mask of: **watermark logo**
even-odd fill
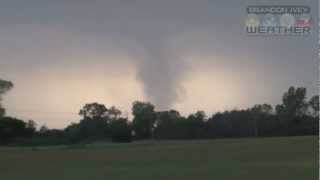
[[[296,26],[301,27],[311,27],[312,25],[312,19],[310,15],[308,14],[304,14],[300,16],[296,21]]]
[[[281,26],[286,28],[290,28],[294,27],[295,23],[295,17],[293,15],[289,14],[283,14],[282,16],[281,14],[280,20],[280,24]]]
[[[247,16],[245,22],[245,27],[247,35],[305,35],[309,35],[312,29],[312,25],[311,8],[307,6],[247,6]]]
[[[272,14],[267,14],[262,18],[262,22],[261,25],[267,27],[275,27],[279,26],[279,21],[277,17],[278,16],[276,16]]]
[[[260,21],[258,16],[255,14],[248,14],[246,21],[246,26],[249,27],[258,27],[260,25]]]

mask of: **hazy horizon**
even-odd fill
[[[12,81],[15,86],[4,98],[3,104],[9,116],[35,120],[40,125],[45,124],[51,128],[61,128],[80,119],[78,112],[85,103],[96,102],[120,108],[122,112],[130,114],[132,102],[136,100],[151,101],[159,110],[176,109],[185,115],[203,109],[210,115],[218,111],[247,108],[255,104],[268,103],[274,105],[280,103],[283,93],[291,86],[302,86],[307,88],[309,97],[318,93],[318,48],[317,35],[318,25],[314,26],[312,35],[306,36],[281,36],[251,37],[245,34],[244,27],[247,5],[256,4],[254,0],[243,0],[217,1],[201,0],[197,1],[181,0],[150,1],[146,0],[130,1],[101,1],[97,0],[88,2],[71,0],[61,2],[32,0],[25,2],[13,0],[0,2],[0,55],[0,78]],[[277,4],[311,5],[313,22],[317,23],[317,1],[282,0],[273,2]]]

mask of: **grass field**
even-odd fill
[[[179,141],[154,143],[150,142],[126,144],[109,144],[92,146],[85,148],[75,149],[62,147],[56,148],[49,148],[36,150],[26,149],[16,149],[0,148],[0,180],[7,180],[120,180],[231,180],[318,180],[318,137],[290,137],[285,138],[245,139],[214,140],[198,141]]]

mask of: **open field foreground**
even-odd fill
[[[204,141],[178,141],[154,143],[150,142],[142,143],[93,145],[86,148],[67,148],[63,147],[55,148],[46,148],[35,150],[24,148],[18,149],[0,148],[0,180],[7,180],[124,180],[215,180],[318,180],[318,153],[317,149],[318,145],[318,137],[291,137],[286,138],[245,139],[208,140]]]

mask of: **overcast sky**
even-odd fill
[[[282,94],[290,85],[307,87],[309,96],[317,93],[318,68],[317,49],[317,33],[302,37],[286,36],[249,37],[243,29],[246,16],[246,6],[258,4],[272,5],[272,1],[238,0],[113,0],[93,0],[89,1],[73,0],[0,0],[0,78],[12,81],[15,85],[14,89],[6,95],[3,103],[7,109],[8,115],[37,121],[39,125],[45,124],[54,128],[61,128],[72,122],[76,122],[80,118],[77,114],[83,104],[96,101],[110,106],[115,105],[125,113],[131,114],[131,103],[135,100],[152,101],[160,110],[175,108],[184,114],[188,114],[198,110],[205,110],[209,115],[218,111],[246,108],[258,103],[266,103],[275,104],[280,103]],[[275,4],[290,5],[311,5],[314,22],[317,22],[317,0],[277,0]]]

